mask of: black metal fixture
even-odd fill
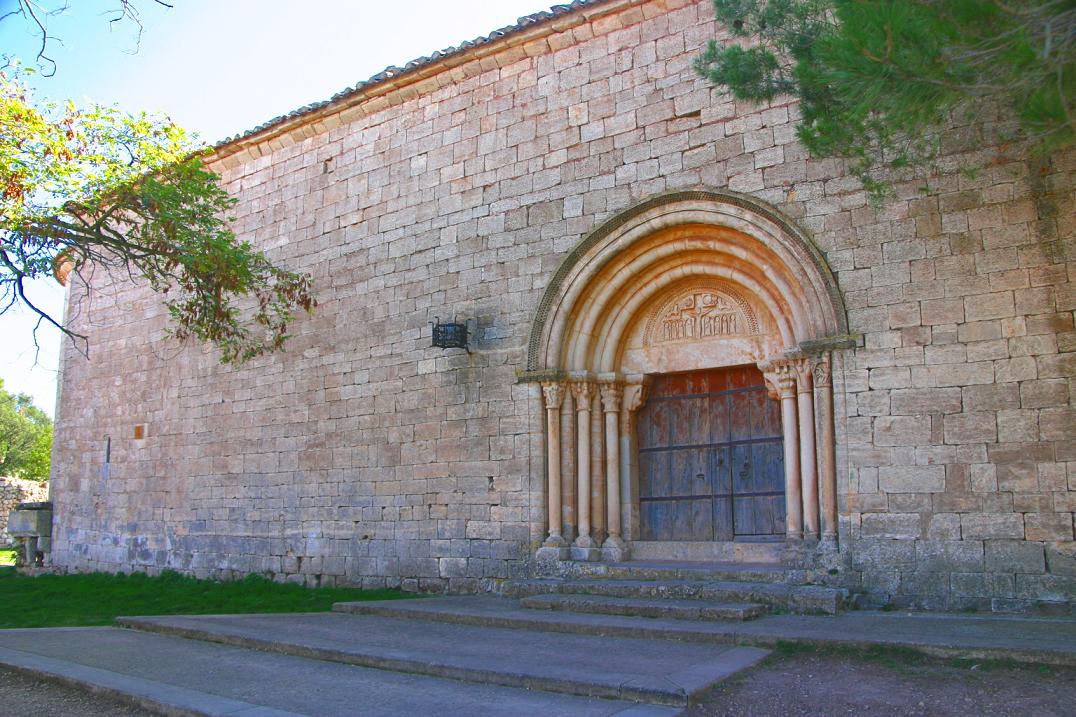
[[[468,346],[468,329],[466,323],[441,323],[436,316],[432,329],[432,346],[444,349],[453,348],[462,348],[470,353]]]

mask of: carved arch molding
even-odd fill
[[[765,202],[728,191],[681,191],[655,196],[605,222],[581,241],[560,264],[539,303],[529,341],[525,379],[541,382],[546,443],[547,534],[539,558],[623,560],[638,529],[638,477],[634,419],[646,396],[649,375],[753,363],[762,369],[772,397],[781,400],[788,540],[837,540],[837,525],[833,401],[829,369],[831,351],[851,346],[843,303],[825,259],[801,230]]]

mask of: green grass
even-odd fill
[[[16,551],[12,549],[0,549],[0,566],[13,566],[15,563],[16,555]]]
[[[21,576],[12,568],[0,568],[0,603],[6,607],[0,616],[0,628],[108,625],[116,617],[142,615],[307,612],[328,611],[334,602],[404,598],[409,596],[397,590],[365,590],[350,588],[307,588],[293,584],[278,584],[258,575],[234,582],[199,580],[171,572],[153,578],[143,574],[119,575],[100,573],[63,575]]]

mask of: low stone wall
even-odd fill
[[[48,483],[8,477],[0,477],[0,546],[4,546],[13,542],[7,531],[9,513],[16,508],[18,504],[24,502],[48,500]]]

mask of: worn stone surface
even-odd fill
[[[14,541],[7,530],[8,521],[10,512],[16,508],[19,503],[26,502],[38,502],[48,500],[48,482],[32,481],[9,477],[0,477],[0,546],[6,546]]]
[[[941,158],[939,176],[895,182],[893,200],[876,209],[838,161],[812,159],[794,137],[798,108],[782,100],[765,107],[739,103],[695,76],[690,62],[716,30],[705,0],[626,0],[559,15],[557,28],[540,37],[494,40],[452,66],[425,65],[428,78],[292,124],[221,149],[213,165],[237,199],[235,230],[286,267],[312,273],[320,302],[317,312],[294,323],[287,351],[237,369],[219,365],[213,352],[167,341],[165,311],[148,291],[124,284],[72,287],[68,314],[94,344],[88,361],[67,348],[57,423],[53,564],[75,570],[176,570],[223,578],[253,572],[314,584],[356,583],[430,590],[480,590],[529,571],[527,562],[544,536],[545,476],[540,395],[536,385],[516,382],[540,296],[565,255],[602,222],[666,190],[706,187],[750,193],[805,230],[829,265],[860,346],[835,355],[841,580],[878,604],[1025,609],[1035,600],[1072,600],[1062,556],[1027,574],[1028,561],[991,563],[991,541],[1026,541],[1034,549],[1072,543],[1076,458],[1074,435],[1073,173],[1076,153],[1060,153],[1033,170],[1017,149],[992,146],[1007,120],[984,108],[972,130],[984,140]],[[471,319],[472,353],[429,349],[429,323],[434,317]],[[938,553],[932,546],[962,542],[983,547],[981,568],[961,552]],[[983,167],[973,178],[958,171],[968,163]],[[111,464],[103,464],[106,437],[111,440]]]

